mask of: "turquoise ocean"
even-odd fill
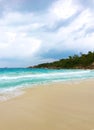
[[[1,68],[0,71],[0,100],[3,101],[18,95],[22,94],[22,92],[20,88],[33,87],[31,86],[38,85],[48,83],[54,82],[67,81],[77,80],[81,79],[84,80],[82,79],[94,78],[94,70],[88,70],[72,69],[62,69],[58,70],[52,69],[37,69],[21,68]]]

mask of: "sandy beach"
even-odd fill
[[[90,80],[77,81],[73,81],[65,83],[54,83],[47,85],[43,85],[33,88],[26,89],[24,94],[18,97],[9,100],[4,102],[0,102],[0,130],[94,130],[94,80],[90,78]]]

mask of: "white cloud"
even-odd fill
[[[91,33],[87,38],[87,36],[86,32],[88,28],[94,28],[94,12],[93,12],[89,9],[86,8],[81,11],[81,12],[77,17],[76,15],[76,19],[74,19],[71,23],[66,26],[64,26],[60,27],[57,31],[48,33],[47,35],[46,33],[46,37],[48,34],[48,37],[47,37],[49,41],[51,41],[49,45],[47,45],[49,50],[54,49],[59,51],[59,50],[61,51],[62,49],[62,52],[68,50],[76,50],[80,52],[81,51],[85,51],[94,50],[94,39]],[[63,12],[62,14],[63,9],[61,12],[62,17],[63,19]],[[60,7],[57,6],[58,10]],[[60,6],[61,5],[62,7],[62,4],[58,5]],[[58,2],[62,2],[60,1],[62,0],[58,1]],[[77,5],[78,7],[80,6],[78,5]],[[76,9],[75,12],[77,11]]]
[[[15,27],[15,24],[19,24],[17,25],[22,24],[28,23],[26,24],[30,23],[31,20],[32,22],[33,18],[33,13],[27,13],[29,14],[25,13],[27,14],[23,13],[25,14],[15,11],[17,12],[7,12],[5,11],[3,15],[3,17],[0,21],[0,25],[14,25]]]
[[[20,58],[33,57],[34,54],[37,53],[38,49],[39,49],[41,44],[41,40],[37,39],[36,38],[27,36],[25,33],[21,33],[17,32],[19,33],[15,32],[16,33],[12,32],[4,32],[2,35],[0,32],[2,39],[2,43],[0,39],[0,58],[14,58],[12,57],[16,58]]]
[[[20,58],[24,59],[22,58],[32,57],[36,54],[39,49],[41,45],[42,41],[41,39],[36,38],[36,36],[32,36],[28,35],[31,30],[33,31],[39,28],[40,28],[40,24],[36,22],[34,24],[33,20],[33,16],[34,17],[32,13],[25,14],[18,12],[7,12],[2,18],[1,20],[0,18],[0,58]]]
[[[37,15],[32,12],[28,13],[18,12],[19,11],[11,12],[4,12],[4,14],[2,18],[1,16],[0,23],[0,58],[2,59],[11,58],[22,59],[28,59],[28,60],[24,60],[24,65],[30,64],[30,63],[34,64],[46,61],[55,60],[51,58],[49,59],[44,59],[41,54],[45,54],[49,52],[51,51],[49,50],[62,51],[75,50],[79,52],[81,51],[85,51],[94,50],[94,34],[93,32],[89,33],[90,32],[86,33],[89,28],[94,28],[94,11],[91,11],[90,8],[86,8],[82,6],[81,7],[81,3],[77,2],[79,0],[58,0],[53,3],[47,11]],[[80,11],[82,12],[67,24],[61,26],[54,31],[54,28],[61,22],[65,20],[66,20],[67,23],[67,20],[74,15],[75,15]],[[33,59],[31,63],[28,58]],[[53,29],[53,31],[49,31],[49,29]],[[8,64],[8,63],[4,61],[4,63]],[[20,66],[23,63],[19,63]],[[27,62],[26,64],[25,61]]]
[[[78,10],[79,9],[78,6],[73,3],[73,0],[59,0],[55,2],[52,6],[50,10],[50,12],[51,12],[53,16],[54,14],[57,20],[66,19],[70,17],[75,14]]]
[[[8,34],[7,33],[5,37],[6,39],[8,35],[8,41],[7,43],[0,43],[0,57],[7,58],[5,57],[10,58],[14,58],[12,57],[17,58],[17,57],[20,58],[33,57],[33,55],[37,52],[40,47],[41,43],[41,40],[34,38],[26,36],[23,34],[16,34],[15,38],[13,35],[13,33],[9,33],[8,31]]]

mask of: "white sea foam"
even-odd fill
[[[24,92],[25,91],[21,91],[23,90],[16,88],[12,88],[12,87],[8,89],[0,89],[0,102],[6,101],[12,98],[22,95]]]
[[[18,96],[24,93],[23,92],[20,88],[23,87],[30,86],[38,84],[48,83],[49,82],[66,81],[77,79],[84,79],[88,77],[88,78],[93,77],[94,77],[94,71],[90,70],[53,70],[49,71],[51,70],[44,72],[46,71],[42,72],[41,70],[39,71],[37,71],[32,73],[31,71],[29,72],[27,71],[26,73],[24,72],[21,73],[19,70],[19,73],[16,73],[16,71],[12,73],[2,73],[0,75],[0,101],[5,101],[16,96]],[[11,72],[11,70],[9,71]]]
[[[37,74],[30,74],[22,75],[18,75],[14,76],[16,75],[12,76],[7,75],[9,76],[0,76],[0,80],[13,80],[27,78],[35,78],[42,77],[42,78],[46,77],[50,77],[55,76],[53,77],[58,76],[69,76],[78,75],[82,74],[80,75],[85,74],[86,74],[90,72],[92,70],[83,71],[85,70],[81,71],[76,72],[78,71],[72,72],[55,72],[49,73],[43,74],[45,73]]]

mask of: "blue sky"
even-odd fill
[[[87,53],[89,51],[94,51],[94,0],[0,0],[0,67],[25,67],[31,65],[39,64],[40,63],[53,61],[62,58],[68,57],[69,55],[78,54],[81,52],[83,53]]]

